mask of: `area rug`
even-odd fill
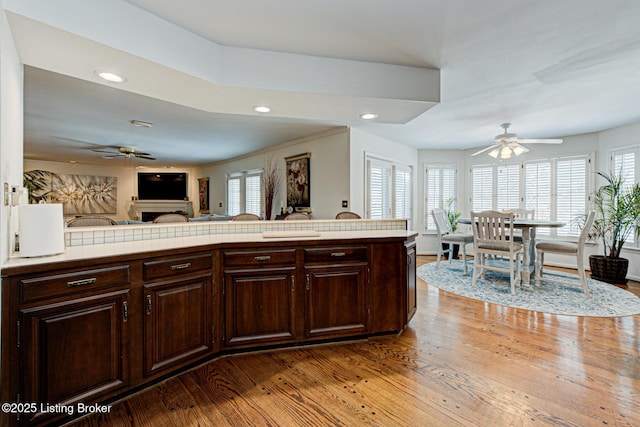
[[[516,288],[516,294],[511,296],[508,274],[499,272],[487,271],[485,280],[478,279],[476,288],[472,287],[472,276],[473,262],[467,261],[469,275],[463,275],[463,266],[461,261],[454,260],[450,265],[447,261],[441,262],[438,269],[435,262],[420,266],[417,271],[418,276],[430,285],[451,293],[478,300],[511,307],[553,314],[601,317],[613,317],[640,314],[640,299],[630,292],[612,285],[591,279],[588,280],[591,297],[589,298],[584,295],[578,276],[565,273],[558,273],[575,282],[576,286],[565,285],[542,280],[540,287],[532,286]]]

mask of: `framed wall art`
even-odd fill
[[[201,214],[209,214],[209,177],[198,178],[199,198],[199,210]]]
[[[310,153],[305,153],[285,158],[286,164],[286,171],[287,205],[296,208],[310,208]]]

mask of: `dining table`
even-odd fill
[[[541,228],[558,228],[562,227],[566,224],[562,222],[540,219],[514,218],[514,228],[522,231],[523,257],[521,276],[523,285],[529,286],[531,282],[531,277],[535,270],[535,266],[536,256],[535,249],[536,229]],[[471,225],[471,218],[459,218],[458,223],[467,225]]]

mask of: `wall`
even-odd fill
[[[349,200],[349,169],[348,154],[349,132],[347,128],[341,128],[306,138],[285,143],[270,150],[215,164],[196,169],[197,177],[210,177],[210,213],[221,214],[226,214],[226,174],[263,168],[267,159],[273,159],[278,167],[282,172],[282,182],[275,198],[273,215],[280,212],[281,201],[286,205],[286,178],[285,173],[286,163],[284,158],[307,152],[311,153],[310,164],[310,182],[312,215],[316,219],[332,219],[341,209],[341,200]]]
[[[130,216],[131,200],[132,196],[137,195],[137,172],[185,172],[188,174],[189,198],[193,202],[194,212],[197,217],[198,213],[198,182],[195,174],[195,170],[188,168],[162,169],[147,167],[139,169],[122,166],[117,166],[117,160],[113,160],[114,166],[110,167],[73,163],[64,163],[32,160],[24,159],[24,171],[39,170],[45,170],[60,174],[86,175],[103,176],[112,176],[117,178],[117,214],[104,214],[114,219],[134,219]]]
[[[366,190],[365,185],[366,163],[365,159],[367,154],[392,161],[396,163],[411,166],[413,170],[413,180],[416,184],[420,179],[420,174],[418,168],[418,152],[416,148],[405,145],[377,136],[367,133],[357,128],[351,128],[349,161],[350,175],[350,209],[364,217],[366,209]],[[416,230],[417,208],[419,204],[417,194],[417,187],[415,184],[412,196],[413,204],[413,216],[410,223],[410,228]]]
[[[23,103],[22,99],[23,87],[23,69],[18,57],[8,24],[4,9],[0,9],[0,191],[3,191],[2,184],[7,183],[11,186],[22,186],[23,124]],[[0,210],[0,263],[4,262],[12,252],[15,232],[17,228],[17,209],[6,206],[2,202]]]

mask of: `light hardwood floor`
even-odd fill
[[[487,304],[446,293],[419,280],[419,309],[408,328],[400,335],[382,336],[365,341],[237,355],[213,361],[114,405],[111,414],[93,416],[75,423],[80,426],[361,426],[640,426],[640,315],[620,318],[587,318],[552,315]],[[640,296],[640,283],[631,283],[628,289]],[[419,257],[419,264],[433,261],[435,257]]]

